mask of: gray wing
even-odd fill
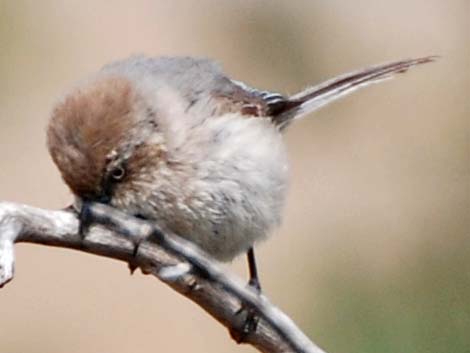
[[[196,107],[201,110],[205,111],[210,115],[218,115],[231,112],[238,112],[246,116],[269,117],[276,115],[279,109],[290,100],[280,94],[257,90],[249,87],[240,82],[229,79],[217,63],[209,59],[189,57],[162,57],[154,58],[142,56],[134,56],[124,60],[115,62],[104,67],[101,71],[106,73],[113,72],[123,73],[139,80],[145,80],[150,75],[154,77],[153,83],[156,90],[161,86],[169,86],[178,91],[187,102],[189,109]]]
[[[156,78],[155,82],[160,82],[173,87],[179,91],[188,103],[188,109],[197,104],[208,105],[208,114],[217,115],[232,112],[237,112],[247,116],[255,117],[268,118],[281,129],[285,128],[292,121],[318,109],[362,87],[391,78],[396,74],[403,73],[414,66],[434,61],[437,57],[431,56],[415,59],[409,59],[373,66],[342,75],[288,97],[281,94],[252,88],[238,81],[232,80],[225,75],[218,64],[211,60],[191,57],[170,57],[150,58],[142,56],[136,56],[107,66],[102,70],[125,72],[131,75],[143,78],[150,73]]]

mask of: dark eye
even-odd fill
[[[110,177],[115,181],[119,181],[123,179],[125,175],[125,170],[123,167],[119,166],[116,166],[111,172]]]

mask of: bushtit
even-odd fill
[[[248,253],[251,284],[259,288],[254,259],[253,247],[255,243],[267,237],[280,222],[288,178],[288,167],[286,153],[282,139],[282,131],[293,121],[359,88],[403,72],[412,66],[433,61],[433,57],[399,61],[372,67],[337,77],[291,96],[254,89],[228,78],[213,61],[188,57],[150,58],[139,56],[110,64],[72,90],[54,108],[48,129],[48,148],[66,183],[80,203],[94,201],[103,202],[129,213],[152,221],[194,242],[213,257],[223,261],[232,260],[237,254]]]

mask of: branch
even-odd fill
[[[223,272],[217,262],[191,243],[167,231],[163,232],[154,224],[128,216],[119,211],[104,205],[96,204],[91,205],[90,211],[99,224],[90,227],[84,240],[78,233],[78,220],[74,212],[68,211],[45,210],[29,206],[5,202],[0,202],[0,288],[13,278],[14,268],[14,243],[26,242],[75,249],[128,262],[131,268],[139,266],[144,274],[152,274],[186,297],[198,304],[231,332],[233,338],[252,345],[262,352],[295,352],[326,353],[308,339],[296,326],[290,318],[270,303],[266,297],[258,295],[238,279]],[[245,335],[243,331],[246,315],[241,314],[240,308],[250,308],[256,312],[259,320],[256,330]],[[135,254],[136,244],[139,245]]]

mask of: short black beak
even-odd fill
[[[91,201],[104,204],[109,204],[111,202],[111,198],[108,194],[104,194],[97,197],[92,200],[89,201]]]

